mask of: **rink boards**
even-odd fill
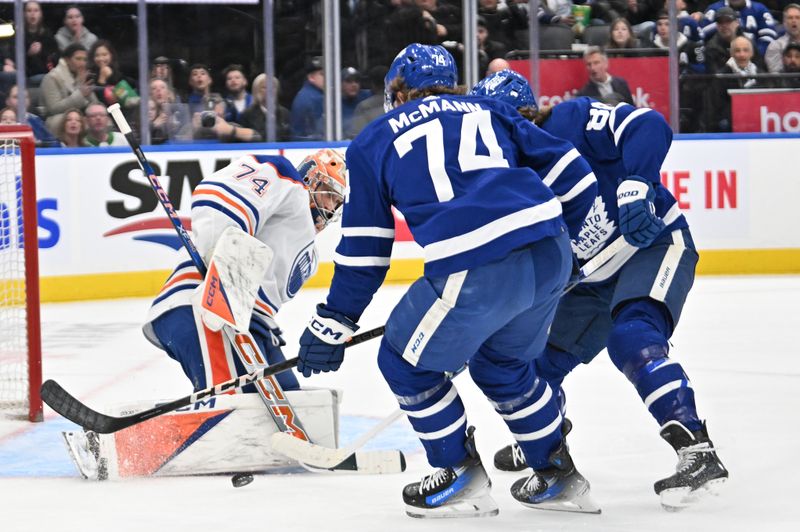
[[[41,285],[42,301],[57,301],[150,295],[156,293],[174,264],[185,257],[176,236],[128,148],[82,149],[39,150],[36,156]],[[800,136],[771,135],[693,136],[677,137],[662,170],[662,182],[673,192],[689,221],[701,255],[700,274],[749,274],[800,273],[800,236],[796,202],[800,195],[800,165],[795,164],[800,150]],[[241,153],[282,154],[296,164],[307,154],[324,145],[346,150],[346,144],[294,144],[276,145],[205,145],[149,147],[146,152],[179,214],[188,220],[192,191],[199,181]],[[407,282],[422,274],[422,249],[412,241],[401,215],[397,214],[396,239],[388,281]],[[333,271],[332,255],[339,236],[338,227],[330,227],[318,238],[321,266],[310,286],[327,286]]]

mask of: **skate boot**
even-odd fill
[[[462,462],[454,466],[440,469],[418,482],[407,485],[403,491],[403,499],[406,505],[406,515],[419,518],[445,518],[493,516],[499,514],[499,508],[490,494],[491,482],[482,464],[474,443],[474,427],[468,427],[466,447],[468,455]]]
[[[512,484],[511,493],[513,497],[527,507],[546,510],[599,514],[601,510],[591,497],[589,483],[576,469],[567,449],[564,441],[550,456],[549,461],[552,466],[539,470],[534,470],[529,477],[520,479]]]
[[[669,511],[677,511],[697,501],[705,494],[718,494],[719,489],[727,480],[729,473],[719,459],[709,438],[705,422],[700,430],[693,432],[677,421],[669,421],[662,427],[660,434],[677,452],[679,461],[676,467],[676,473],[655,483],[654,487],[656,494],[660,495],[662,506]]]
[[[503,448],[495,453],[494,458],[494,465],[497,470],[516,472],[528,468],[527,462],[519,445],[516,442]],[[566,437],[572,429],[572,424],[570,419],[564,418],[561,426],[562,438]]]
[[[108,475],[107,458],[101,457],[100,448],[100,443],[98,434],[92,431],[71,431],[67,432],[61,432],[70,455],[79,472],[83,478],[91,480],[108,480]]]

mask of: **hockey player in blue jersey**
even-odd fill
[[[425,275],[413,283],[390,315],[378,354],[378,366],[423,444],[429,463],[438,470],[402,490],[407,514],[414,517],[450,517],[496,515],[499,510],[490,493],[491,483],[476,450],[473,432],[454,384],[446,376],[468,362],[470,374],[508,425],[537,474],[519,479],[511,488],[512,495],[526,506],[573,511],[599,512],[589,495],[589,484],[576,470],[561,436],[562,419],[553,392],[544,380],[537,378],[533,360],[542,353],[555,306],[569,278],[573,263],[567,231],[576,237],[597,190],[592,171],[570,143],[552,137],[519,116],[511,106],[493,100],[464,96],[456,86],[457,72],[452,56],[443,47],[411,44],[396,56],[385,79],[386,113],[364,129],[348,148],[349,192],[342,215],[342,237],[335,254],[335,271],[327,302],[319,305],[300,341],[298,370],[304,375],[338,369],[343,359],[345,342],[357,329],[357,321],[384,279],[389,266],[395,232],[392,206],[402,212],[425,257]]]
[[[506,70],[485,78],[470,93],[507,102],[550,134],[571,141],[590,164],[597,178],[599,193],[578,237],[572,240],[577,259],[587,261],[621,234],[630,246],[560,300],[544,356],[536,360],[537,370],[558,391],[564,377],[580,363],[588,363],[606,347],[613,363],[628,378],[661,428],[661,436],[674,448],[680,458],[675,474],[654,484],[665,508],[676,508],[727,480],[728,473],[716,455],[705,425],[696,412],[693,387],[678,361],[668,359],[669,339],[678,322],[685,299],[693,283],[697,255],[686,220],[670,192],[660,184],[660,168],[671,144],[672,132],[659,113],[622,103],[614,108],[585,97],[569,100],[547,110],[539,110],[527,80],[514,71]],[[498,469],[520,470],[528,466],[516,446],[508,446],[494,456]]]

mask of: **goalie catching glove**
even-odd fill
[[[298,355],[297,371],[308,377],[313,373],[325,372],[338,370],[344,358],[345,344],[359,328],[353,321],[343,314],[327,309],[324,304],[318,304],[316,314],[312,316],[309,324],[300,339],[300,349]]]
[[[653,184],[642,176],[632,175],[620,182],[617,191],[617,200],[619,211],[619,224],[621,232],[628,243],[639,248],[643,248],[649,246],[665,227],[663,220],[656,215],[653,201],[655,197],[655,190]]]

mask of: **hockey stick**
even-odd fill
[[[55,381],[51,379],[44,382],[41,389],[42,398],[45,403],[62,416],[88,430],[104,434],[112,433],[143,422],[147,420],[197,402],[207,398],[236,390],[265,378],[295,367],[300,359],[295,357],[241,376],[164,404],[127,416],[115,417],[100,413],[90,408],[74,397]],[[352,337],[346,345],[348,348],[380,336],[384,333],[384,327],[380,326]]]
[[[271,436],[271,443],[272,449],[300,462],[308,469],[331,470],[342,470],[353,469],[352,465],[357,465],[359,471],[370,472],[369,468],[382,466],[380,460],[375,467],[367,454],[358,451],[361,447],[384,430],[402,416],[404,411],[398,408],[391,413],[347,447],[342,449],[333,449],[276,433]],[[567,286],[564,291],[565,294],[599,270],[605,264],[624,250],[628,251],[637,249],[628,244],[621,235],[582,267],[576,280]],[[452,378],[465,368],[461,368]]]
[[[113,104],[108,109],[115,123],[128,142],[159,201],[162,205],[190,258],[202,277],[206,278],[207,270],[206,265],[181,221],[166,192],[161,185],[152,167],[145,156],[118,104]],[[299,439],[310,440],[299,419],[277,380],[267,373],[264,379],[257,379],[255,385],[265,404],[270,415],[280,431],[290,433]],[[266,360],[248,331],[237,332],[229,326],[224,326],[222,330],[241,362],[249,373],[267,367]]]

